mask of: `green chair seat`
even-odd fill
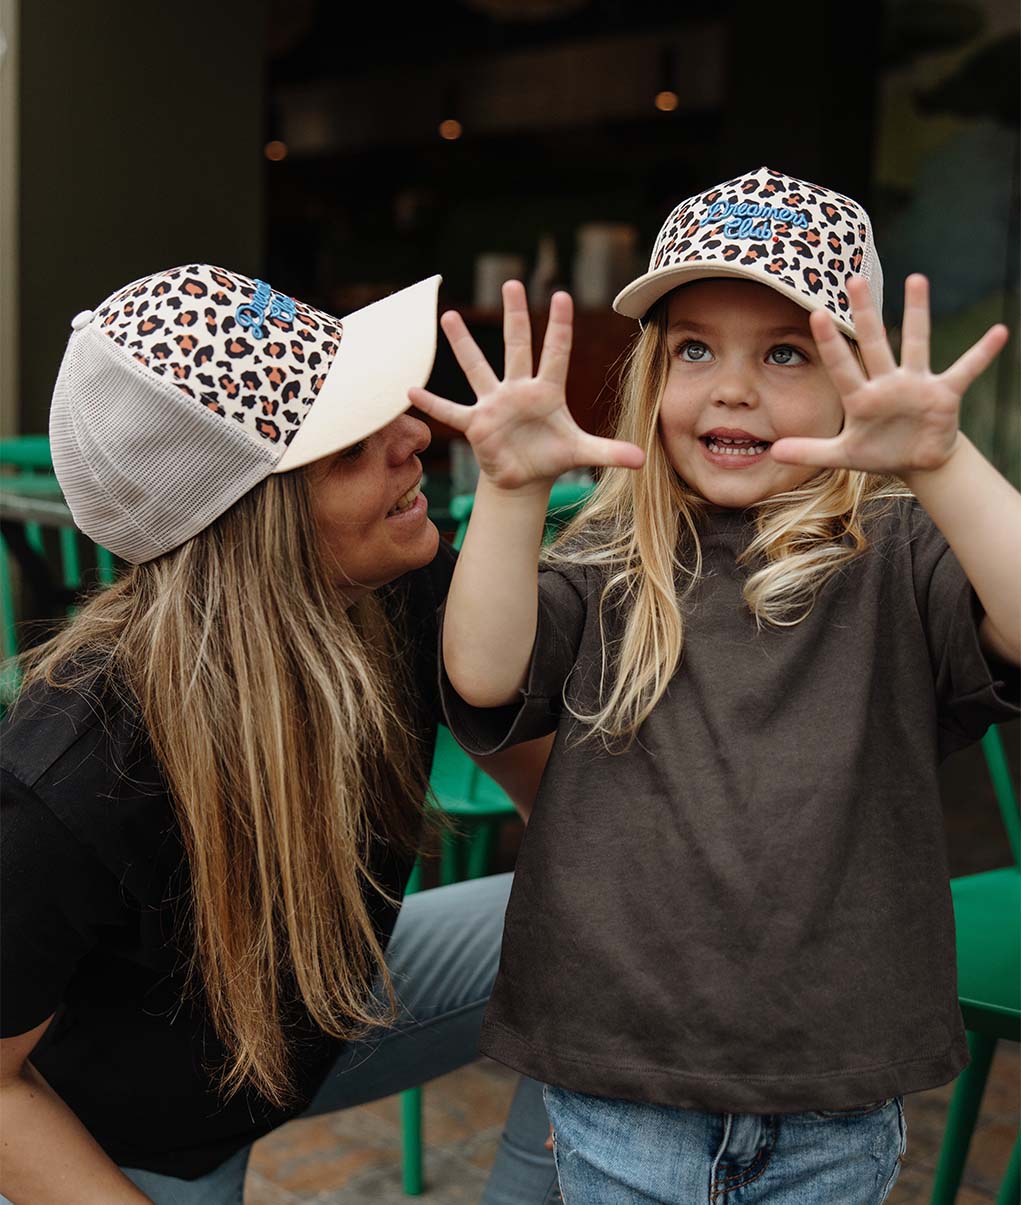
[[[985,1032],[991,1036],[1021,1041],[1021,872],[1015,866],[957,878],[951,882],[957,931],[959,997],[966,1028]]]

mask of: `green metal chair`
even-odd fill
[[[501,823],[516,810],[504,791],[459,748],[447,728],[439,727],[430,781],[434,804],[458,822],[454,831],[444,833],[441,839],[440,882],[444,884],[485,875],[490,866]],[[421,1195],[423,1188],[422,1087],[416,1087],[401,1093],[403,1190],[407,1196]],[[594,488],[588,483],[556,483],[551,491],[545,537],[548,541],[579,509]],[[461,548],[474,500],[472,493],[451,498],[449,513],[458,525],[452,546]],[[421,867],[417,864],[406,891],[418,890],[421,880]]]
[[[21,648],[11,562],[19,563],[22,571],[22,588],[47,596],[73,611],[73,600],[82,588],[88,573],[93,571],[100,582],[109,585],[117,573],[112,553],[90,541],[77,529],[63,498],[53,470],[48,438],[44,435],[28,435],[0,441],[0,627],[0,709],[7,705],[17,692],[19,676],[14,659]],[[47,548],[46,529],[56,530],[55,551]],[[54,582],[54,555],[60,569]]]
[[[951,880],[957,935],[959,997],[972,1059],[958,1080],[951,1100],[930,1205],[951,1205],[956,1199],[993,1054],[999,1039],[1021,1040],[1021,819],[1000,733],[994,726],[984,736],[982,746],[1013,855],[1011,866]],[[1021,1196],[1021,1135],[1017,1136],[995,1205],[1017,1205]]]
[[[440,882],[444,885],[485,875],[489,869],[501,822],[517,813],[510,799],[498,784],[482,771],[457,744],[447,728],[440,725],[430,778],[432,805],[457,821],[455,827],[441,834]],[[423,1193],[422,1086],[416,1086],[401,1093],[402,1151],[402,1181],[405,1194],[413,1197]],[[406,895],[421,888],[421,864],[417,863],[407,886]]]

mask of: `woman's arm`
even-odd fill
[[[0,1040],[0,1192],[15,1203],[30,1202],[34,1205],[64,1205],[71,1201],[81,1205],[152,1205],[151,1200],[125,1177],[78,1119],[29,1062],[29,1057],[51,1022],[53,1017],[24,1034]]]
[[[841,434],[830,440],[788,438],[775,442],[771,453],[780,461],[897,474],[911,490],[948,541],[986,612],[979,631],[985,650],[1018,665],[1021,658],[1021,496],[958,430],[960,402],[969,385],[989,366],[1007,342],[1007,328],[997,324],[941,375],[929,368],[930,323],[927,280],[918,274],[906,280],[900,366],[896,362],[867,287],[858,277],[848,282],[866,377],[825,310],[813,313],[810,320],[820,355],[842,399],[846,420]]]
[[[567,293],[554,294],[538,369],[533,375],[530,322],[523,285],[513,280],[504,285],[505,377],[499,380],[458,315],[449,311],[440,321],[456,357],[478,399],[474,407],[459,406],[418,388],[409,391],[409,399],[424,412],[462,432],[472,445],[480,467],[480,479],[466,537],[458,558],[446,606],[443,641],[443,661],[454,689],[473,707],[494,707],[513,703],[524,681],[534,642],[537,614],[537,564],[550,488],[557,477],[568,469],[596,465],[640,466],[645,456],[636,446],[589,435],[577,427],[566,406],[565,389],[572,334],[572,305]]]

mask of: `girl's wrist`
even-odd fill
[[[496,483],[483,472],[479,476],[478,488],[507,503],[534,504],[541,504],[545,511],[555,479],[537,479],[515,486],[507,486]]]
[[[945,476],[951,469],[952,462],[968,458],[966,449],[972,447],[971,443],[961,430],[957,430],[953,443],[946,457],[941,463],[930,468],[922,468],[910,469],[897,474],[910,491],[917,495],[927,489],[941,476]]]

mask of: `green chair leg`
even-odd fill
[[[421,1195],[423,1188],[422,1111],[422,1087],[415,1087],[401,1092],[402,1168],[402,1178],[405,1195]],[[408,880],[404,894],[411,895],[421,890],[422,870],[421,860],[417,859]]]
[[[950,1105],[930,1205],[953,1205],[958,1191],[997,1039],[969,1031],[968,1040],[971,1053],[971,1062],[959,1078]]]
[[[77,590],[81,585],[81,565],[79,553],[77,533],[73,528],[66,527],[60,529],[59,534],[63,583],[66,589]]]
[[[998,1194],[995,1205],[1017,1205],[1021,1198],[1021,1133],[1014,1145],[1012,1155]]]
[[[0,626],[0,656],[5,660],[15,657],[17,650],[17,640],[13,599],[13,590],[9,562],[9,554],[4,536],[0,535],[0,611],[2,611],[2,626]]]
[[[417,1196],[423,1193],[422,1152],[422,1090],[419,1086],[405,1090],[401,1095],[402,1145],[402,1179],[404,1194],[410,1196]]]
[[[440,884],[445,886],[460,881],[464,878],[463,868],[465,836],[458,828],[441,833]]]
[[[113,555],[106,549],[97,545],[96,550],[97,567],[99,580],[103,586],[112,584],[116,576],[116,569]]]
[[[45,557],[45,544],[41,526],[36,523],[26,523],[24,527],[26,540],[30,548],[41,557]]]

